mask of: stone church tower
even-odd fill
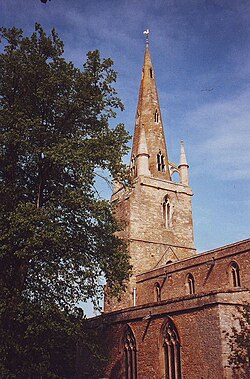
[[[156,84],[155,73],[153,67],[148,44],[148,34],[147,32],[146,45],[138,102],[131,158],[131,173],[133,185],[131,189],[124,189],[116,182],[111,200],[115,203],[115,211],[116,217],[125,222],[125,228],[121,235],[128,243],[128,249],[133,270],[132,276],[128,284],[127,290],[120,301],[105,298],[105,312],[122,309],[136,305],[136,275],[158,268],[172,262],[182,260],[191,256],[195,253],[193,234],[192,209],[192,191],[188,183],[188,168],[183,141],[181,145],[180,163],[178,167],[169,161],[161,113]],[[175,172],[179,173],[180,182],[174,182],[170,176]]]
[[[228,360],[233,351],[230,345],[228,336],[232,336],[232,328],[239,329],[240,310],[243,305],[250,304],[250,259],[250,239],[241,241],[195,255],[192,219],[192,192],[188,182],[188,167],[183,142],[181,146],[180,163],[177,167],[168,160],[168,156],[155,80],[155,75],[149,51],[147,30],[146,48],[140,88],[131,158],[131,171],[132,187],[123,189],[116,181],[112,198],[116,217],[124,222],[125,227],[120,237],[127,241],[130,258],[133,269],[126,291],[119,301],[109,297],[106,290],[104,314],[89,320],[88,328],[99,332],[99,340],[107,357],[100,376],[111,379],[174,379],[249,378],[247,362],[238,369],[230,366]],[[93,363],[88,352],[82,366],[83,378],[91,378]],[[180,178],[178,182],[173,180],[173,172],[177,172]]]

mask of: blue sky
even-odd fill
[[[48,33],[54,26],[65,43],[65,57],[81,67],[89,50],[99,49],[103,57],[111,57],[119,74],[116,88],[125,105],[126,110],[118,115],[117,122],[124,122],[128,130],[133,133],[135,115],[145,44],[143,30],[150,28],[150,49],[155,71],[170,160],[179,163],[180,140],[184,139],[190,170],[190,183],[194,193],[193,202],[193,212],[196,248],[200,252],[249,237],[250,213],[250,70],[250,2],[246,0],[175,0],[135,1],[95,0],[52,0],[45,5],[38,0],[0,0],[0,24],[7,27],[12,26],[21,27],[27,35],[33,31],[35,22],[40,22]]]

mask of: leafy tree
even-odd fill
[[[243,307],[238,307],[238,315],[234,317],[238,322],[238,326],[232,328],[232,330],[229,334],[227,331],[226,335],[230,349],[230,354],[228,360],[229,365],[233,370],[235,378],[248,379],[250,376],[250,361],[249,363],[250,355],[250,305],[246,305]]]
[[[113,86],[116,78],[111,59],[101,59],[98,51],[89,52],[82,71],[63,58],[63,44],[54,29],[48,37],[41,26],[36,24],[34,33],[29,37],[24,37],[21,30],[0,28],[0,34],[4,49],[0,57],[0,231],[0,333],[2,342],[1,351],[0,378],[19,378],[74,377],[69,368],[67,355],[79,336],[82,321],[74,310],[75,305],[91,297],[96,305],[103,289],[99,277],[104,275],[115,295],[122,291],[124,282],[128,277],[130,268],[125,243],[116,236],[116,232],[120,227],[113,218],[110,203],[100,198],[96,189],[97,169],[113,177],[126,175],[126,169],[122,162],[122,157],[127,151],[129,137],[122,124],[110,129],[108,121],[116,116],[116,109],[124,109]],[[59,349],[64,356],[58,361]]]

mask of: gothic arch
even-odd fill
[[[131,158],[130,169],[131,176],[134,178],[134,176],[135,178],[137,174],[136,159],[136,158],[134,154],[133,154]]]
[[[195,281],[194,276],[190,273],[188,273],[186,277],[186,290],[187,294],[191,295],[194,294],[195,294]]]
[[[127,324],[125,328],[123,333],[122,344],[122,348],[124,352],[125,379],[137,379],[137,355],[136,340],[133,332],[130,326]]]
[[[163,201],[162,205],[163,219],[164,226],[167,230],[168,229],[171,227],[172,221],[172,212],[170,200],[168,195],[165,195]]]
[[[165,172],[166,170],[165,160],[165,156],[162,153],[160,149],[157,155],[157,170],[161,172]]]
[[[176,169],[170,171],[171,180],[176,183],[180,183],[180,174],[179,170],[174,170]]]
[[[239,287],[241,286],[240,269],[239,264],[235,261],[231,261],[229,265],[228,274],[229,272],[229,280],[232,287]]]
[[[155,123],[159,123],[159,114],[157,108],[154,113],[154,121]]]
[[[176,327],[172,319],[169,316],[163,323],[161,328],[160,337],[160,357],[161,377],[165,379],[182,379],[181,372],[181,344],[179,335]]]
[[[161,286],[159,282],[156,282],[154,285],[154,298],[155,302],[160,302],[161,300]]]
[[[173,163],[169,161],[168,163],[169,165],[170,176],[172,181],[178,183],[180,183],[180,169]],[[174,179],[176,178],[177,180]]]

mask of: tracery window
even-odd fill
[[[163,220],[165,228],[170,228],[171,224],[171,209],[170,202],[168,197],[167,195],[164,199],[163,204]]]
[[[155,300],[156,302],[160,302],[161,300],[161,287],[159,283],[157,282],[154,287],[155,295]]]
[[[189,294],[194,294],[195,292],[195,281],[193,275],[189,273],[187,276],[187,289]]]
[[[133,333],[130,327],[128,326],[124,337],[124,341],[125,361],[126,375],[126,379],[137,379],[137,358],[136,345],[136,341]]]
[[[160,150],[159,153],[157,155],[157,165],[158,171],[165,172],[165,160],[164,156],[161,152]]]
[[[165,379],[181,379],[181,362],[180,343],[178,334],[176,329],[172,321],[169,321],[166,326],[164,331],[163,340],[164,355],[165,365]]]
[[[239,265],[235,262],[231,262],[230,266],[231,280],[233,287],[240,287],[240,272]]]

